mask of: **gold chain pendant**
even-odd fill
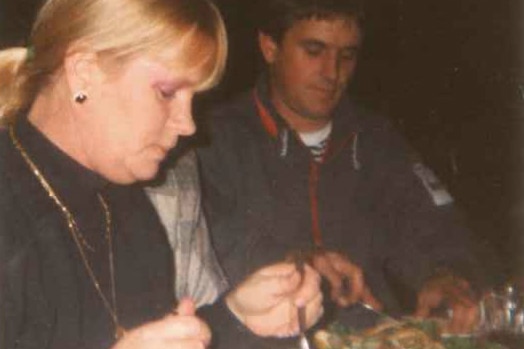
[[[120,325],[116,325],[115,332],[114,336],[116,340],[119,340],[125,336],[127,331],[121,326]]]
[[[108,242],[108,254],[112,305],[106,296],[103,292],[86,255],[83,246],[94,251],[83,237],[73,216],[69,210],[62,202],[51,185],[43,175],[21,144],[16,136],[13,124],[9,129],[11,139],[15,147],[20,153],[22,157],[47,193],[49,197],[53,200],[63,214],[68,225],[71,236],[76,245],[82,261],[92,283],[115,325],[115,331],[114,336],[117,340],[125,336],[126,330],[120,325],[118,317],[116,294],[112,236],[111,231],[111,213],[108,205],[101,194],[97,193],[98,198],[105,214],[106,226],[106,238]]]

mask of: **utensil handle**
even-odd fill
[[[297,309],[298,321],[300,333],[304,333],[306,330],[306,311],[305,307],[298,307]]]

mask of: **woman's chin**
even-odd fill
[[[138,156],[129,158],[124,161],[117,182],[121,184],[129,184],[140,181],[148,181],[154,179],[158,173],[161,164],[165,156],[165,151],[161,156],[153,153],[141,154]],[[142,156],[147,155],[149,156]]]
[[[152,163],[146,165],[129,167],[115,173],[107,174],[104,177],[111,182],[116,184],[125,185],[131,184],[142,181],[148,181],[154,179],[158,173],[160,164],[158,163]]]
[[[144,166],[132,172],[134,179],[133,183],[134,182],[141,181],[148,181],[154,179],[158,173],[160,164],[156,163],[157,164],[153,164],[146,166]]]

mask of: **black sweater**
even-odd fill
[[[88,276],[65,220],[57,205],[51,200],[10,140],[7,130],[0,131],[0,349],[22,348],[55,349],[71,348],[102,349],[110,347],[114,342],[114,326],[108,313]],[[174,307],[172,257],[162,225],[152,205],[139,185],[123,186],[112,184],[80,165],[61,151],[24,119],[20,119],[15,128],[19,141],[73,215],[83,235],[95,252],[87,251],[87,257],[107,298],[111,301],[108,251],[105,238],[105,216],[97,196],[98,191],[103,195],[111,210],[116,282],[116,298],[120,323],[128,329],[163,316]],[[209,321],[214,333],[214,348],[230,348],[232,342],[239,348],[264,347],[266,342],[252,335],[230,314],[223,302],[219,302],[201,310],[199,314]]]

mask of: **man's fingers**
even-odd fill
[[[319,255],[314,256],[313,262],[315,269],[319,272],[321,276],[327,279],[330,285],[331,289],[330,295],[332,300],[336,301],[340,297],[342,286],[342,277],[333,267],[330,260],[327,258],[327,254],[324,253]]]
[[[471,333],[479,320],[479,307],[471,307],[455,306],[452,313],[453,315],[449,322],[447,330],[451,333],[457,333],[462,334],[467,333]]]
[[[477,301],[472,293],[471,289],[469,287],[465,288],[461,287],[457,285],[452,285],[446,288],[446,297],[451,305],[455,304],[459,304],[466,307],[472,307],[476,306]]]
[[[366,304],[370,305],[373,309],[378,310],[382,310],[383,308],[383,304],[374,297],[369,288],[370,287],[365,286],[362,295],[362,301]]]
[[[336,301],[340,298],[342,294],[343,280],[342,276],[334,269],[328,264],[324,269],[318,270],[322,275],[323,277],[327,279],[330,285],[331,290],[330,291],[330,295],[332,300]]]
[[[361,269],[347,259],[337,254],[330,254],[329,256],[335,269],[339,275],[342,275],[342,295],[341,300],[350,304],[355,302],[361,300],[365,285],[363,273]]]
[[[423,303],[419,303],[416,310],[414,314],[415,317],[425,318],[429,317],[431,309],[427,304]]]

